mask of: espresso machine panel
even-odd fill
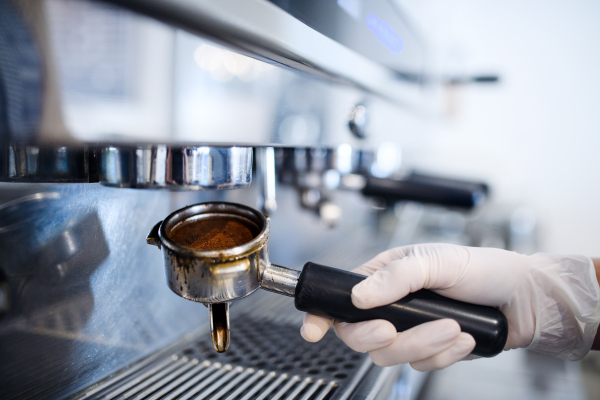
[[[481,206],[489,194],[486,184],[420,175],[403,163],[401,145],[424,131],[427,119],[435,112],[435,95],[442,81],[430,73],[426,46],[401,10],[390,1],[314,1],[298,3],[260,0],[112,0],[108,1],[62,0],[26,1],[0,0],[0,399],[87,399],[339,399],[388,398],[397,385],[412,385],[415,395],[424,376],[405,366],[379,368],[365,354],[352,352],[331,332],[318,344],[305,343],[298,332],[303,318],[288,298],[265,292],[242,298],[217,312],[230,314],[230,348],[222,354],[212,350],[208,308],[180,297],[165,283],[165,267],[155,248],[147,244],[147,236],[156,223],[178,209],[197,203],[237,203],[259,210],[269,222],[269,261],[298,271],[307,260],[349,271],[389,247],[431,239],[477,245],[484,236],[510,246],[510,229],[497,223],[487,237],[481,232]]]

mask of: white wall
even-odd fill
[[[400,2],[414,18],[432,43],[440,67],[457,68],[472,73],[499,72],[503,81],[497,86],[473,86],[465,88],[458,94],[458,112],[454,118],[432,124],[430,134],[422,136],[418,146],[404,150],[406,157],[411,163],[433,171],[487,179],[494,189],[494,201],[503,204],[525,204],[534,208],[540,218],[542,251],[576,253],[600,256],[600,2],[579,0],[563,1],[524,0],[496,1],[460,0],[452,1],[430,0],[408,0]]]

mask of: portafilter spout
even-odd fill
[[[229,303],[216,303],[212,304],[208,304],[208,307],[210,319],[211,341],[215,350],[218,352],[224,352],[228,349],[230,341],[229,309]]]
[[[266,290],[293,297],[297,309],[341,321],[351,323],[377,319],[389,320],[400,332],[429,321],[447,318],[456,320],[463,331],[472,335],[476,343],[472,354],[485,357],[495,356],[503,350],[508,334],[508,324],[505,316],[500,310],[490,307],[466,303],[447,298],[425,289],[417,291],[390,305],[365,310],[356,308],[351,301],[352,288],[366,277],[357,274],[309,262],[300,271],[269,263],[268,252],[269,221],[259,212],[249,207],[237,204],[212,202],[193,205],[176,211],[155,226],[147,238],[148,243],[158,246],[162,250],[168,283],[172,291],[187,299],[208,304],[211,320],[212,344],[219,353],[227,349],[229,338],[228,304],[252,293],[260,287]],[[247,242],[227,249],[211,250],[197,250],[178,243],[172,239],[193,224],[209,218],[223,218],[241,225],[250,231],[253,238]],[[213,231],[205,233],[210,237]]]

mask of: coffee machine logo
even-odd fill
[[[367,27],[372,31],[380,43],[381,43],[386,47],[394,54],[399,54],[403,51],[404,41],[394,30],[392,26],[385,21],[380,19],[372,14],[368,14],[366,21]]]

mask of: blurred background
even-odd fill
[[[438,123],[433,123],[426,135],[416,135],[410,151],[404,145],[406,157],[424,169],[458,174],[487,180],[494,189],[494,202],[527,205],[538,215],[540,223],[540,251],[598,255],[600,213],[595,210],[600,198],[600,191],[594,183],[600,166],[600,161],[596,155],[600,126],[600,75],[598,69],[600,58],[600,26],[595,22],[600,15],[600,5],[592,1],[560,2],[556,1],[494,2],[460,1],[403,1],[403,5],[419,25],[433,47],[437,66],[453,71],[493,71],[501,75],[501,81],[493,87],[469,86],[447,91],[443,99],[445,115]]]
[[[598,113],[600,76],[596,73],[600,50],[600,27],[595,23],[600,7],[594,1],[489,3],[462,1],[450,2],[432,1],[397,1],[427,49],[427,65],[430,70],[445,77],[490,74],[500,76],[499,82],[488,85],[446,85],[429,96],[428,101],[435,103],[435,111],[416,121],[412,112],[372,128],[377,132],[375,141],[391,140],[400,147],[404,163],[420,170],[487,181],[493,189],[492,202],[503,205],[529,207],[539,221],[539,251],[596,255],[598,238],[595,208],[600,195],[593,184],[599,161],[594,155],[596,135],[600,122]],[[124,15],[120,20],[105,18],[111,25],[101,25],[102,13],[92,14],[89,21],[81,18],[86,5],[73,5],[68,2],[50,1],[50,11],[56,23],[53,39],[63,65],[63,83],[66,87],[66,118],[73,134],[84,138],[94,133],[108,131],[149,140],[164,137],[166,132],[180,140],[197,138],[199,126],[206,133],[218,127],[221,141],[237,139],[235,120],[245,119],[249,136],[271,131],[273,103],[281,99],[280,88],[297,79],[291,73],[216,47],[193,36],[150,21],[133,26]],[[283,125],[283,141],[311,143],[313,139],[333,136],[331,126],[317,128],[317,112],[308,110],[309,118],[290,118]],[[230,105],[232,96],[245,107],[219,107],[225,97]],[[81,101],[99,95],[93,109]],[[74,40],[71,33],[76,26],[85,40]],[[126,35],[130,41],[112,41],[108,31],[114,38]],[[329,101],[321,107],[330,112],[336,111]],[[136,71],[135,62],[145,63],[145,68]],[[93,32],[85,29],[90,23],[98,26]],[[107,119],[99,109],[111,114]]]

